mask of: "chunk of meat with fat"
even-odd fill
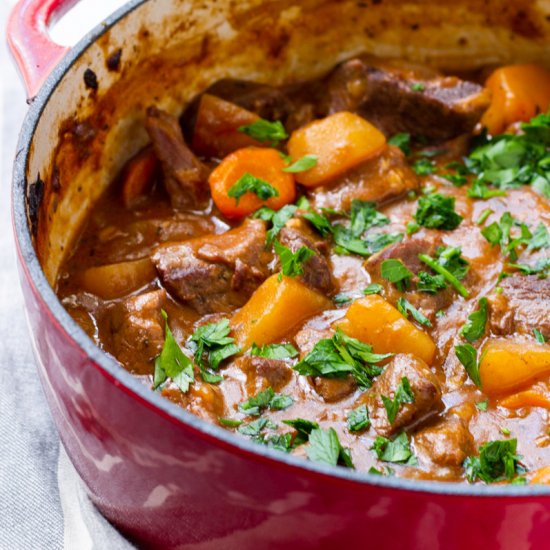
[[[489,297],[491,312],[490,318],[491,328],[495,333],[503,335],[512,334],[518,332],[532,334],[534,329],[539,329],[546,339],[550,339],[550,278],[541,279],[534,275],[523,275],[517,274],[503,279],[499,285],[502,289],[502,293],[498,294],[492,293]]]
[[[353,376],[349,375],[343,378],[335,378],[313,377],[311,381],[313,387],[318,395],[322,397],[324,401],[330,403],[342,400],[352,394],[358,387],[356,382]]]
[[[286,362],[282,360],[271,359],[258,356],[244,355],[235,360],[235,365],[247,375],[247,385],[256,393],[271,386],[275,391],[279,391],[283,387],[290,381],[293,372],[291,366]]]
[[[327,259],[322,255],[316,242],[312,240],[313,235],[308,235],[306,230],[301,224],[300,220],[296,220],[298,223],[290,227],[284,227],[280,232],[278,237],[281,243],[295,253],[302,247],[306,247],[316,253],[302,265],[303,270],[303,274],[299,276],[300,280],[311,288],[325,294],[331,293],[333,287],[333,283],[331,269]]]
[[[266,231],[264,221],[248,218],[241,226],[220,235],[210,235],[177,243],[167,243],[156,248],[152,257],[163,284],[175,297],[184,302],[188,302],[199,314],[231,312],[245,303],[255,290],[269,275],[268,264],[272,258],[271,253],[265,250]]]
[[[348,211],[354,199],[382,203],[419,187],[418,178],[408,165],[404,155],[399,148],[392,146],[387,146],[381,154],[363,163],[335,180],[329,185],[316,187],[309,192],[308,196],[313,206],[318,209],[325,208]]]
[[[205,206],[208,199],[208,189],[207,180],[209,171],[205,165],[194,155],[185,142],[182,131],[177,118],[154,107],[148,107],[145,125],[152,142],[155,153],[161,164],[166,189],[170,197],[173,206],[177,208],[190,208],[199,209]]]
[[[475,83],[463,80],[455,76],[442,76],[425,70],[405,69],[388,66],[375,66],[366,59],[357,58],[345,62],[336,68],[326,79],[327,88],[324,111],[328,114],[345,110],[355,112],[364,117],[380,129],[388,136],[401,132],[422,136],[435,141],[442,141],[472,131],[489,105],[490,97],[488,90]]]
[[[156,290],[135,296],[132,296],[114,304],[110,310],[111,349],[107,349],[132,372],[138,374],[153,374],[153,361],[161,352],[164,342],[164,320],[161,313],[167,298],[165,290]]]
[[[452,414],[433,425],[417,432],[414,436],[414,445],[419,458],[424,461],[433,463],[443,467],[460,467],[466,458],[474,453],[474,439],[463,419]]]
[[[377,378],[372,387],[359,398],[356,405],[366,404],[370,414],[371,424],[380,435],[389,436],[412,424],[440,411],[443,407],[441,386],[437,378],[423,361],[411,355],[405,354],[398,354],[393,357],[387,365],[383,373]],[[382,395],[392,399],[399,384],[404,377],[408,378],[414,397],[414,402],[401,404],[393,423],[389,421],[388,414],[381,398]]]

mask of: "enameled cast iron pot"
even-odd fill
[[[98,349],[61,306],[52,288],[61,262],[86,212],[124,162],[147,141],[141,122],[145,107],[152,102],[176,113],[194,93],[222,75],[277,83],[315,76],[354,53],[365,52],[426,62],[452,71],[515,61],[550,62],[550,8],[547,1],[456,0],[448,3],[429,0],[301,1],[132,0],[69,51],[50,42],[46,24],[73,4],[75,0],[22,0],[12,12],[8,33],[11,49],[27,84],[31,105],[21,133],[14,170],[13,213],[21,281],[40,377],[64,446],[100,511],[130,537],[147,547],[248,549],[265,548],[511,548],[547,547],[550,530],[550,488],[538,486],[474,486],[385,478],[307,462],[255,444],[192,416],[143,386],[112,359]]]

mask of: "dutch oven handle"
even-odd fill
[[[25,84],[29,98],[33,98],[37,93],[46,78],[64,55],[68,52],[69,48],[54,43],[48,35],[48,26],[58,18],[65,14],[79,0],[20,0],[13,9],[8,20],[7,35],[9,46]]]

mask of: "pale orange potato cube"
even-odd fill
[[[148,258],[88,268],[81,273],[79,277],[81,285],[84,290],[104,299],[111,299],[126,295],[135,290],[142,287],[151,281],[156,277],[156,271],[152,261]]]
[[[280,341],[285,336],[297,325],[308,318],[332,306],[332,302],[324,296],[306,286],[294,278],[283,276],[279,283],[279,274],[275,274],[270,277],[257,289],[249,300],[232,318],[231,325],[237,343],[243,351],[247,349],[254,343],[258,345],[268,344]]]
[[[488,396],[510,394],[535,382],[536,380],[550,375],[550,345],[533,342],[520,342],[501,339],[490,339],[483,349],[479,367],[482,389]]]
[[[295,162],[306,155],[317,155],[317,165],[310,169],[296,174],[296,180],[303,185],[312,187],[324,184],[330,180],[378,154],[386,147],[386,138],[377,128],[361,117],[349,112],[339,112],[323,119],[314,121],[300,128],[293,132],[288,143],[288,153]]]
[[[487,80],[486,86],[492,93],[491,104],[480,121],[492,135],[504,132],[513,122],[528,121],[540,112],[546,112],[550,107],[550,71],[540,66],[532,65],[511,65],[496,69]]]
[[[436,350],[435,344],[429,335],[418,328],[404,317],[397,309],[383,298],[377,295],[370,295],[355,301],[349,308],[343,320],[336,324],[345,334],[371,345],[376,353],[409,353],[425,361],[428,365],[432,363]]]

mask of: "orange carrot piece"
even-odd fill
[[[534,407],[550,409],[550,396],[541,390],[539,389],[532,388],[527,390],[519,392],[498,401],[499,405],[509,409],[516,409],[524,407]]]
[[[149,190],[153,183],[155,174],[158,164],[157,158],[151,146],[147,146],[136,154],[125,166],[122,177],[122,197],[123,203],[126,208],[132,208],[145,193]]]
[[[284,161],[276,150],[270,148],[248,147],[234,152],[225,158],[209,177],[209,181],[212,197],[219,210],[228,218],[242,218],[254,212],[259,208],[264,205],[275,210],[281,209],[284,205],[294,202],[296,195],[296,188],[293,174],[282,172],[286,165]],[[274,188],[278,194],[265,200],[261,199],[257,194],[249,191],[238,199],[229,195],[229,192],[238,181],[247,174],[262,180]]]
[[[546,466],[534,471],[531,476],[529,480],[530,484],[550,484],[550,466]]]

